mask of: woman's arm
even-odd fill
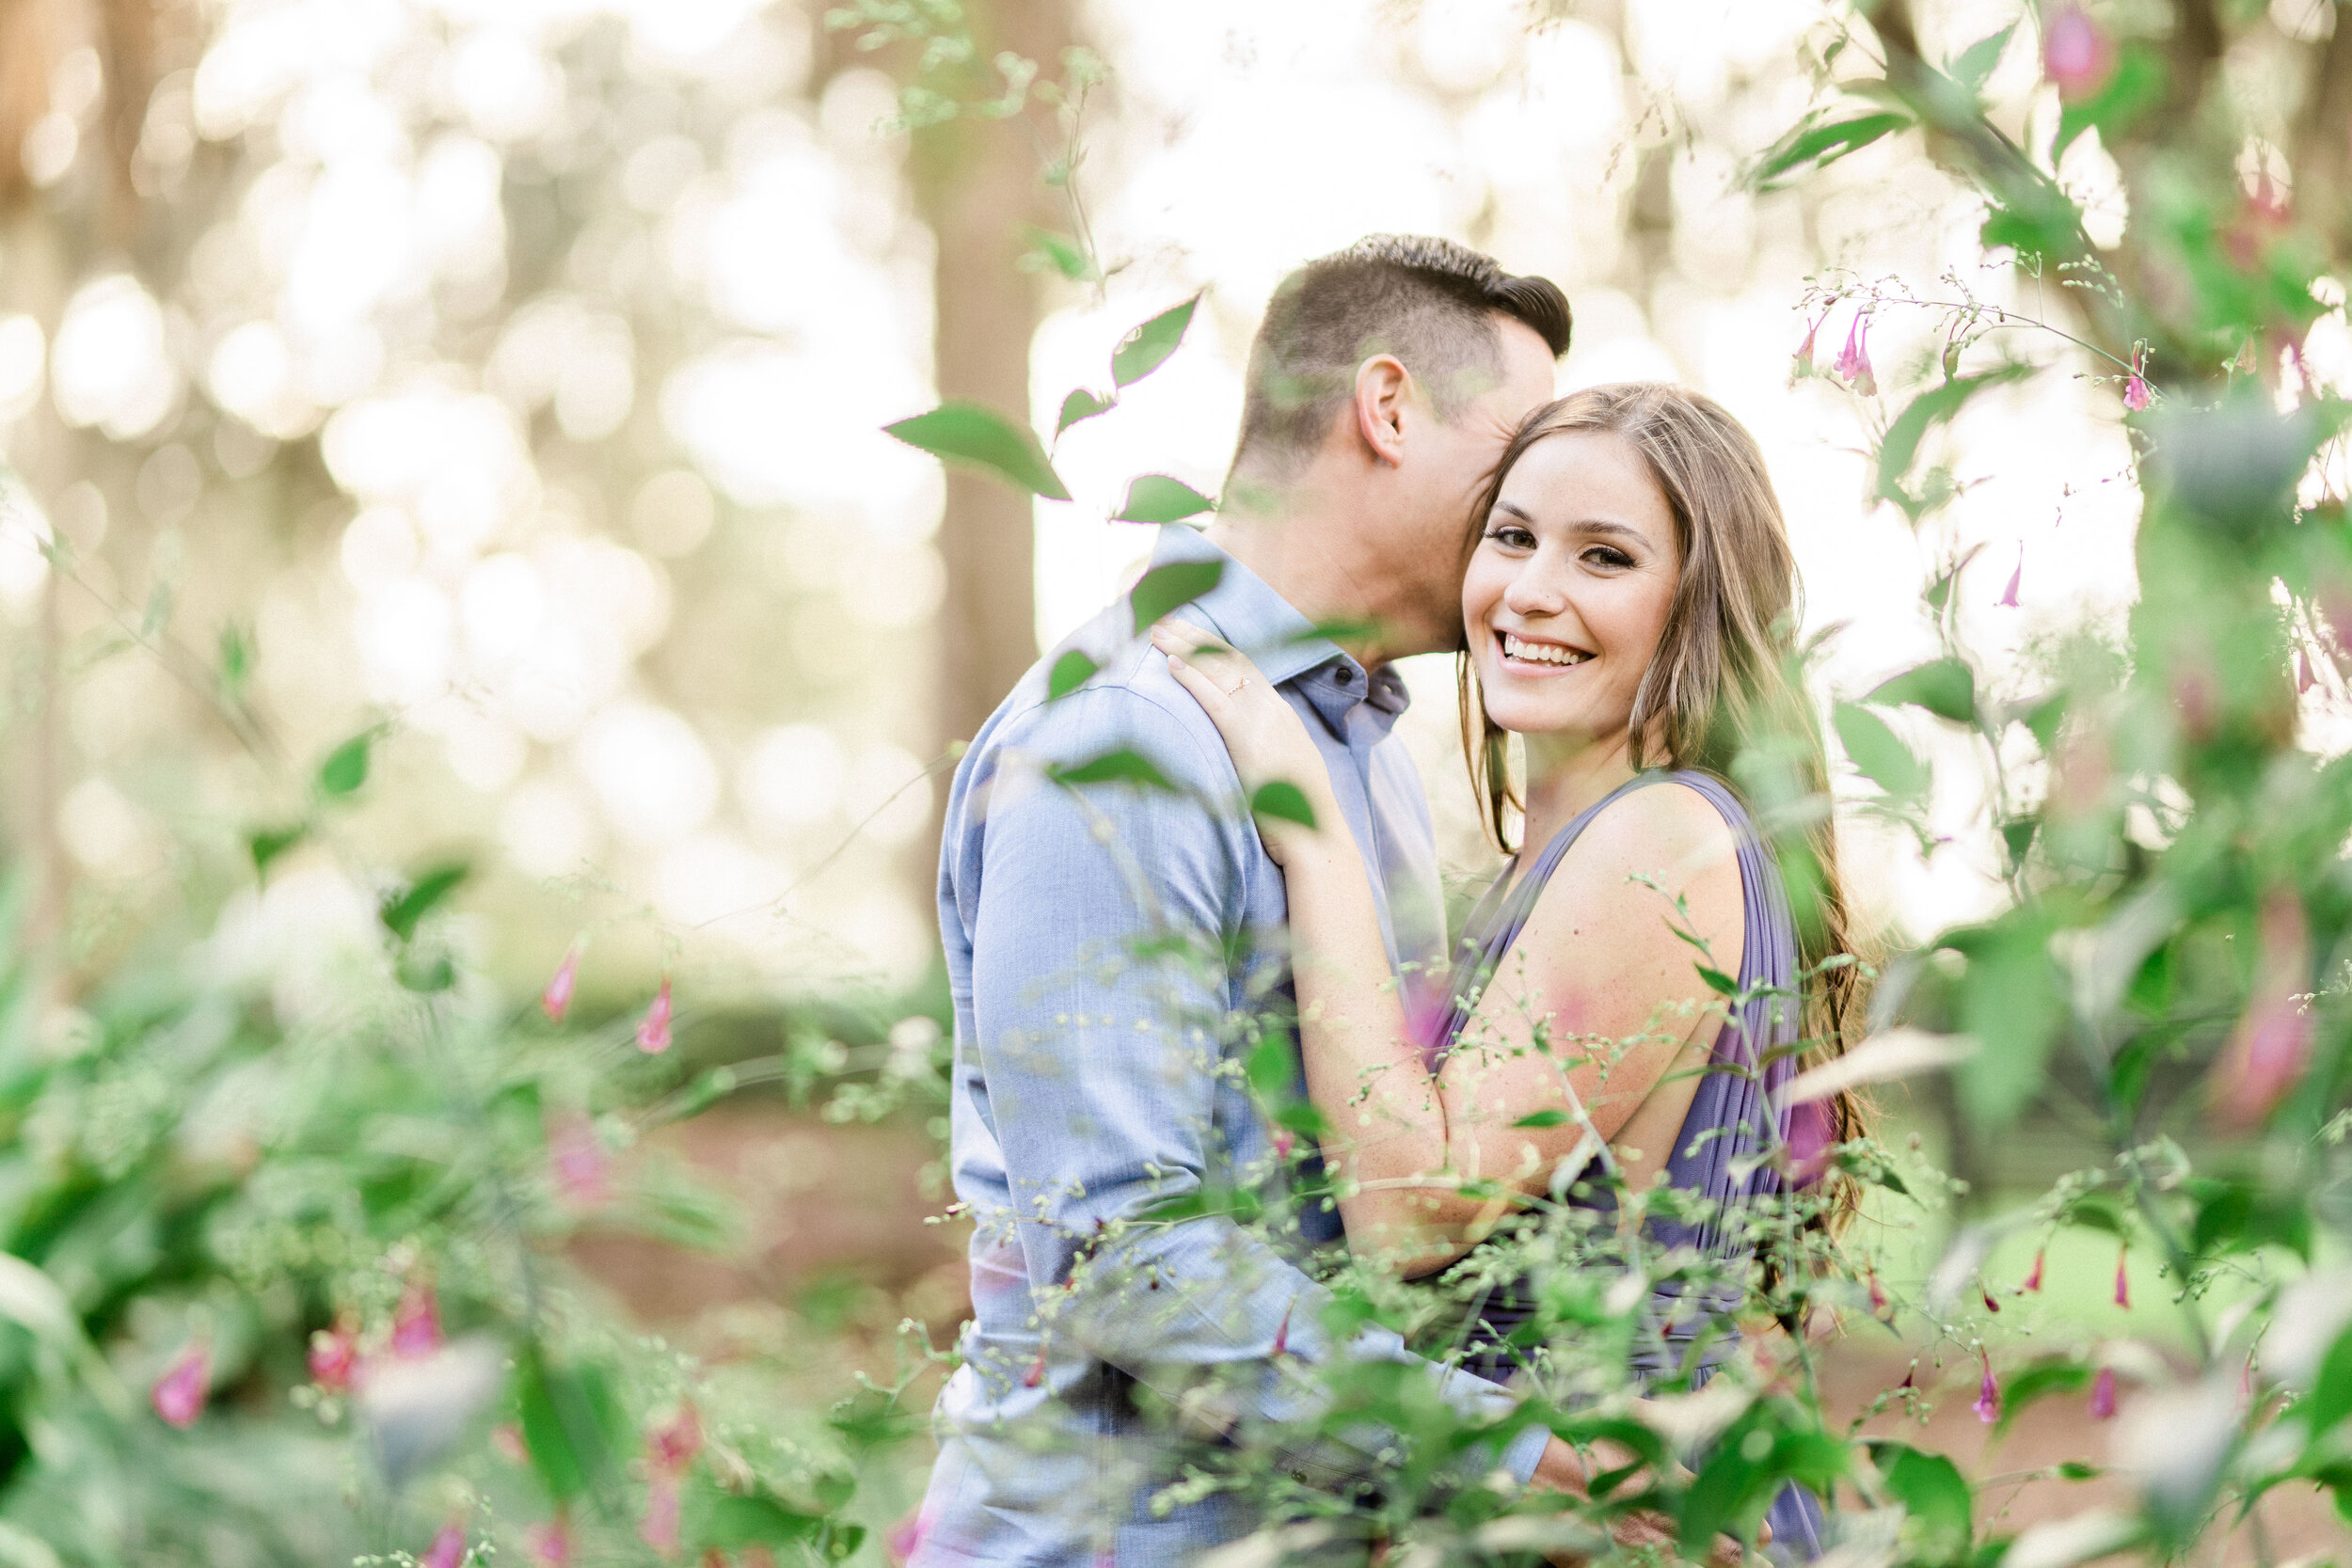
[[[1322,1150],[1339,1183],[1341,1212],[1353,1249],[1421,1274],[1460,1256],[1505,1212],[1510,1200],[1463,1196],[1464,1180],[1488,1179],[1514,1192],[1539,1192],[1586,1136],[1619,1142],[1628,1178],[1639,1182],[1663,1164],[1697,1083],[1692,1073],[1661,1086],[1719,1008],[1699,976],[1672,900],[1637,876],[1676,890],[1715,968],[1738,974],[1740,894],[1731,838],[1712,806],[1692,791],[1663,786],[1634,792],[1612,806],[1558,869],[1435,1081],[1427,1074],[1389,968],[1367,869],[1337,806],[1322,759],[1294,711],[1243,657],[1204,643],[1190,628],[1169,624],[1153,634],[1172,668],[1224,735],[1248,789],[1286,779],[1308,798],[1313,827],[1261,816],[1261,835],[1285,872],[1302,1056],[1311,1098],[1331,1131]],[[1547,1110],[1564,1114],[1551,1127],[1515,1125]]]

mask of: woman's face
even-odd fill
[[[1565,733],[1602,742],[1624,736],[1636,691],[1662,635],[1679,575],[1679,553],[1671,508],[1642,456],[1614,433],[1578,431],[1540,438],[1511,468],[1470,559],[1462,592],[1468,642],[1490,718],[1503,729],[1529,735]]]

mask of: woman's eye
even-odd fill
[[[1532,532],[1527,529],[1514,525],[1503,525],[1488,531],[1487,539],[1511,548],[1533,548],[1535,543]]]
[[[1631,558],[1622,551],[1609,546],[1597,546],[1586,552],[1585,559],[1592,563],[1613,569],[1624,569],[1634,564]]]

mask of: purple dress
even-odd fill
[[[1775,863],[1734,792],[1710,773],[1650,771],[1630,780],[1565,825],[1515,878],[1500,877],[1470,916],[1452,979],[1452,1010],[1430,1044],[1433,1069],[1451,1049],[1559,863],[1592,818],[1631,790],[1670,782],[1689,786],[1711,801],[1735,834],[1742,885],[1743,942],[1738,987],[1747,1000],[1732,1011],[1715,1040],[1711,1070],[1703,1075],[1665,1170],[1671,1184],[1703,1200],[1689,1220],[1654,1213],[1644,1229],[1651,1252],[1688,1246],[1718,1261],[1736,1278],[1751,1249],[1724,1217],[1779,1189],[1779,1175],[1762,1155],[1786,1138],[1788,1116],[1780,1092],[1797,1069],[1788,1046],[1800,1037],[1797,942],[1787,895]],[[1736,1285],[1686,1299],[1676,1283],[1656,1287],[1631,1359],[1644,1384],[1684,1377],[1692,1388],[1704,1383],[1738,1341],[1731,1319],[1742,1296]],[[1509,1338],[1534,1316],[1533,1291],[1518,1282],[1489,1286],[1472,1301],[1464,1327],[1469,1369],[1500,1383],[1518,1365]],[[1820,1553],[1821,1505],[1809,1492],[1791,1484],[1770,1510],[1773,1556],[1807,1561]],[[1567,1201],[1605,1214],[1615,1210],[1614,1191],[1605,1179],[1578,1183]]]

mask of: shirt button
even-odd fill
[[[1351,668],[1343,666],[1336,672],[1336,678],[1341,685],[1353,685],[1354,672]]]

